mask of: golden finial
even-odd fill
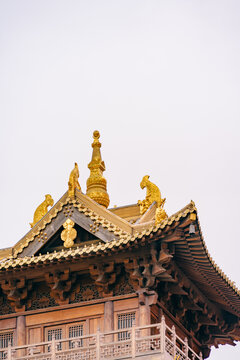
[[[109,196],[107,192],[107,182],[103,175],[103,171],[105,171],[105,166],[104,161],[102,161],[100,149],[102,144],[99,142],[100,134],[97,130],[93,132],[93,138],[94,140],[92,144],[93,149],[91,162],[87,165],[90,170],[90,175],[87,181],[87,190],[86,195],[87,195],[101,205],[105,206],[107,208],[109,204]]]
[[[52,195],[47,194],[46,196],[45,194],[45,199],[37,208],[34,213],[34,216],[33,223],[30,223],[30,226],[33,227],[36,223],[42,219],[42,217],[46,215],[48,211],[48,206],[53,206],[54,202],[51,196]]]
[[[64,240],[64,246],[65,248],[69,248],[73,247],[74,244],[74,240],[77,236],[77,231],[73,228],[75,224],[71,219],[67,219],[64,223],[63,225],[64,229],[61,233],[61,238],[63,242]]]
[[[75,161],[75,165],[73,170],[71,171],[68,184],[68,194],[70,197],[74,197],[74,193],[75,189],[77,189],[81,191],[81,188],[79,182],[78,183],[79,173],[78,165]]]
[[[138,203],[139,207],[140,205],[140,214],[143,215],[148,209],[152,204],[154,202],[156,202],[157,207],[155,215],[155,222],[156,224],[161,222],[162,221],[167,218],[167,214],[163,208],[164,204],[165,204],[166,198],[162,199],[160,191],[158,187],[149,180],[149,175],[145,175],[142,180],[140,184],[140,185],[143,190],[146,186],[146,197],[143,201],[139,200]]]

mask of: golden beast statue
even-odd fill
[[[166,198],[162,199],[160,191],[158,187],[153,183],[149,180],[149,175],[145,175],[142,180],[140,184],[140,185],[143,190],[146,186],[146,197],[143,201],[139,200],[138,203],[139,207],[140,205],[140,214],[143,215],[153,203],[154,202],[156,202],[157,207],[155,217],[155,223],[159,223],[166,218],[167,218],[167,214],[163,208]]]
[[[48,211],[48,206],[53,206],[54,202],[50,194],[46,194],[48,195],[45,195],[45,199],[37,208],[34,213],[34,218],[32,223],[30,223],[31,228],[39,221],[43,218],[42,217],[46,215]]]
[[[81,191],[81,188],[79,182],[78,183],[79,173],[78,165],[75,161],[75,165],[73,170],[71,171],[68,184],[68,193],[70,197],[74,197],[74,190],[77,189]]]

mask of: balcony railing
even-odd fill
[[[181,339],[176,333],[174,327],[170,328],[166,324],[163,316],[161,323],[144,326],[134,326],[131,328],[102,333],[99,331],[95,334],[65,339],[57,340],[53,338],[52,341],[13,347],[9,346],[6,350],[1,352],[1,359],[16,360],[110,360],[144,358],[149,359],[150,355],[153,360],[158,354],[167,355],[165,359],[184,360],[202,360],[202,355],[194,352],[188,345],[187,339]]]

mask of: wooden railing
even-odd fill
[[[53,337],[52,341],[13,347],[9,346],[6,351],[2,351],[2,359],[15,360],[92,360],[128,359],[144,358],[148,359],[158,354],[166,354],[166,358],[170,359],[187,360],[202,360],[202,355],[194,352],[188,345],[187,339],[181,339],[176,333],[174,327],[170,328],[166,324],[163,316],[161,323],[144,326],[134,326],[131,328],[102,333],[99,331],[95,334],[72,338],[57,340]]]

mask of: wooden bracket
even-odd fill
[[[112,296],[113,292],[110,288],[116,281],[117,275],[121,274],[120,273],[120,268],[119,266],[115,266],[115,262],[110,262],[106,264],[101,263],[94,265],[90,265],[89,270],[90,270],[90,274],[93,280],[94,280],[99,292],[100,296],[105,297]]]
[[[50,288],[51,290],[50,294],[55,300],[59,305],[65,304],[69,304],[70,289],[71,291],[72,287],[76,280],[76,274],[71,274],[69,270],[70,269],[66,269],[61,272],[60,271],[56,271],[52,273],[46,273],[45,275],[45,279],[47,284]]]
[[[141,259],[134,258],[130,259],[129,258],[124,261],[125,270],[129,275],[135,289],[136,290],[144,288],[150,289],[156,289],[158,281],[172,281],[172,277],[168,274],[167,274],[165,266],[169,263],[172,258],[167,248],[167,244],[164,244],[161,250],[157,250],[154,245],[151,247],[150,254],[146,256]]]
[[[9,301],[11,306],[16,312],[25,311],[25,301],[28,297],[29,292],[32,288],[32,282],[28,280],[27,282],[25,278],[19,278],[21,279],[2,280],[0,284],[3,292],[7,297]]]
[[[150,291],[146,288],[145,288],[137,291],[139,303],[139,305],[144,305],[148,304],[150,306],[156,304],[158,299],[158,295],[154,290]]]

